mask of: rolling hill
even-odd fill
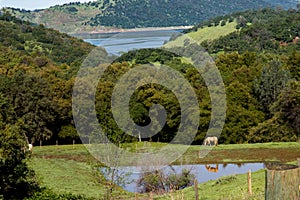
[[[299,40],[300,27],[299,26],[299,10],[289,10],[265,8],[258,10],[250,10],[242,12],[239,12],[228,15],[217,17],[208,21],[204,21],[191,29],[185,31],[187,35],[195,40],[207,49],[212,54],[220,52],[232,52],[236,51],[240,52],[249,51],[267,51],[277,53],[281,51],[283,47],[287,47],[292,44],[296,44]],[[180,41],[179,37],[176,42]]]
[[[41,55],[47,57],[56,63],[65,63],[70,64],[78,61],[82,61],[87,54],[94,48],[94,46],[79,39],[57,31],[52,29],[47,29],[42,25],[38,25],[32,24],[28,22],[23,21],[12,16],[8,13],[1,15],[0,18],[0,46],[8,47],[14,50],[19,51],[28,55]]]
[[[54,6],[47,9],[30,11],[11,8],[7,9],[15,16],[23,20],[27,20],[34,23],[43,24],[47,27],[53,28],[63,32],[70,33],[87,32],[105,30],[113,28],[127,28],[150,27],[164,27],[171,26],[194,25],[202,21],[218,16],[248,9],[255,9],[263,7],[282,6],[283,8],[296,7],[297,0],[278,0],[274,1],[268,0],[233,0],[229,2],[224,0],[190,0],[183,2],[179,0],[127,0],[99,0],[94,2],[84,3],[77,2],[61,5],[63,6]]]

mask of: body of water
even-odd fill
[[[264,168],[264,163],[246,163],[244,164],[223,164],[205,165],[201,164],[189,165],[176,165],[164,167],[163,170],[164,174],[180,174],[184,168],[185,169],[190,170],[195,177],[198,181],[200,183],[206,182],[210,180],[215,180],[223,176],[233,175],[238,174],[242,174],[246,173],[250,170],[253,172]],[[124,174],[128,173],[129,175],[125,176],[129,183],[122,187],[126,190],[132,192],[139,192],[140,190],[138,187],[137,182],[140,178],[143,173],[143,169],[136,167],[121,167],[117,170],[119,174]]]
[[[174,34],[179,34],[183,30],[158,30],[154,31],[144,31],[134,32],[112,33],[86,34],[80,36],[83,40],[90,43],[95,45],[104,47],[109,54],[119,55],[130,50],[146,48],[156,48],[160,47],[167,41],[169,41],[170,37]]]

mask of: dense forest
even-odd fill
[[[263,142],[272,141],[295,141],[299,136],[299,96],[299,43],[297,38],[299,33],[299,11],[293,10],[288,11],[279,9],[263,9],[256,11],[250,11],[224,16],[220,21],[233,19],[238,21],[237,30],[233,33],[212,41],[205,41],[201,43],[215,58],[215,62],[221,73],[226,87],[228,108],[226,124],[219,142],[224,143]],[[1,119],[4,124],[20,124],[29,139],[36,142],[40,140],[53,144],[57,139],[61,142],[67,142],[68,138],[78,138],[73,124],[71,108],[71,93],[77,70],[87,54],[95,47],[77,39],[39,25],[34,25],[17,19],[6,13],[1,16],[1,87],[1,94],[2,108]],[[178,56],[159,50],[146,49],[127,53],[116,60],[106,74],[107,80],[99,81],[96,106],[100,123],[105,122],[107,127],[112,130],[116,125],[111,116],[107,115],[101,117],[101,113],[110,113],[110,105],[103,106],[103,102],[109,102],[114,84],[122,74],[137,65],[147,63],[156,63],[167,64],[180,71],[192,84],[197,92],[201,110],[201,125],[194,141],[195,145],[202,143],[210,121],[210,100],[206,86],[203,81],[191,82],[201,78],[191,65],[181,61]],[[149,121],[148,111],[153,103],[159,103],[168,107],[168,123],[159,134],[151,139],[166,142],[171,140],[176,132],[180,118],[179,106],[177,101],[167,89],[152,85],[148,85],[137,91],[132,99],[132,117],[138,125],[146,125]],[[116,129],[111,135],[123,134],[120,130]],[[123,141],[133,141],[137,138],[125,137]],[[202,23],[199,27],[212,23],[208,21]]]
[[[93,26],[99,25],[119,27],[120,28],[152,27],[178,26],[187,25],[193,25],[203,20],[206,20],[217,15],[220,15],[230,13],[241,10],[263,8],[261,7],[272,6],[264,1],[257,0],[253,1],[239,1],[233,0],[229,5],[227,1],[219,0],[215,1],[197,0],[193,0],[184,2],[176,0],[163,0],[141,1],[136,1],[132,0],[128,1],[118,0],[117,2],[111,3],[104,9],[103,13],[99,14],[92,18],[88,23]]]
[[[7,126],[8,124],[21,126],[30,142],[41,140],[48,140],[57,135],[64,125],[69,125],[72,120],[71,107],[71,99],[72,83],[78,68],[85,57],[95,46],[51,29],[47,29],[40,25],[35,25],[19,20],[5,12],[0,19],[0,25],[1,43],[0,47],[1,57],[0,62],[1,70],[0,75],[1,87],[0,91],[1,101],[1,121]]]
[[[80,141],[74,125],[72,113],[72,91],[77,72],[83,61],[90,52],[95,47],[78,39],[45,27],[20,20],[7,13],[2,13],[0,17],[0,131],[1,157],[0,168],[4,175],[0,182],[1,192],[4,197],[13,197],[17,199],[31,194],[30,191],[36,187],[31,171],[27,169],[25,160],[26,156],[20,149],[26,145],[26,140],[31,143],[55,144],[56,140],[61,144],[70,143],[74,140]],[[224,81],[227,98],[227,114],[224,128],[219,141],[224,144],[233,143],[247,143],[285,141],[299,141],[300,125],[300,48],[299,37],[300,11],[293,9],[289,10],[277,9],[260,9],[262,10],[241,12],[204,22],[190,31],[194,31],[199,28],[218,24],[232,20],[237,22],[236,31],[230,34],[217,39],[204,41],[201,45],[212,55]],[[200,125],[193,144],[201,144],[206,134],[211,118],[211,101],[206,84],[194,67],[175,54],[162,49],[144,49],[134,51],[124,54],[113,62],[105,72],[105,76],[98,83],[96,97],[96,112],[101,127],[106,130],[110,139],[115,142],[129,142],[138,141],[138,138],[127,135],[118,127],[111,112],[111,97],[113,89],[121,75],[140,64],[150,63],[154,66],[167,65],[180,72],[193,87],[199,101],[200,113]],[[147,84],[135,91],[130,102],[130,114],[134,122],[142,126],[150,124],[149,111],[153,103],[163,105],[167,112],[166,123],[162,130],[155,136],[146,140],[165,142],[170,142],[175,135],[181,120],[180,105],[172,92],[166,88],[156,84]],[[194,51],[193,46],[187,43],[182,51]],[[106,56],[106,52],[101,50],[102,55]],[[20,193],[15,191],[25,191]]]
[[[59,6],[57,5],[46,9],[30,11],[11,8],[7,8],[13,15],[21,19],[46,26],[67,33],[78,33],[105,30],[111,28],[128,28],[151,27],[180,26],[186,25],[190,26],[212,18],[234,12],[268,7],[281,7],[285,9],[296,8],[297,0],[245,0],[241,1],[235,0],[230,1],[220,0],[211,1],[207,0],[191,0],[184,2],[177,0],[142,0],[138,1],[134,0],[99,0],[85,3],[75,2]]]

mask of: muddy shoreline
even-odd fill
[[[80,32],[80,31],[72,33],[69,34],[74,35],[80,35],[91,34],[89,35],[98,34],[113,33],[117,33],[134,32],[138,32],[151,31],[155,31],[172,30],[179,30],[192,28],[194,26],[172,26],[170,27],[151,27],[139,28],[127,29],[109,28],[101,30],[88,31],[84,31]]]

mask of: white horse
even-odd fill
[[[210,137],[207,137],[204,141],[204,145],[209,145],[209,146],[213,145],[217,146],[218,144],[218,138],[214,136]]]
[[[28,148],[30,152],[31,150],[32,152],[33,146],[32,144],[28,144]]]

